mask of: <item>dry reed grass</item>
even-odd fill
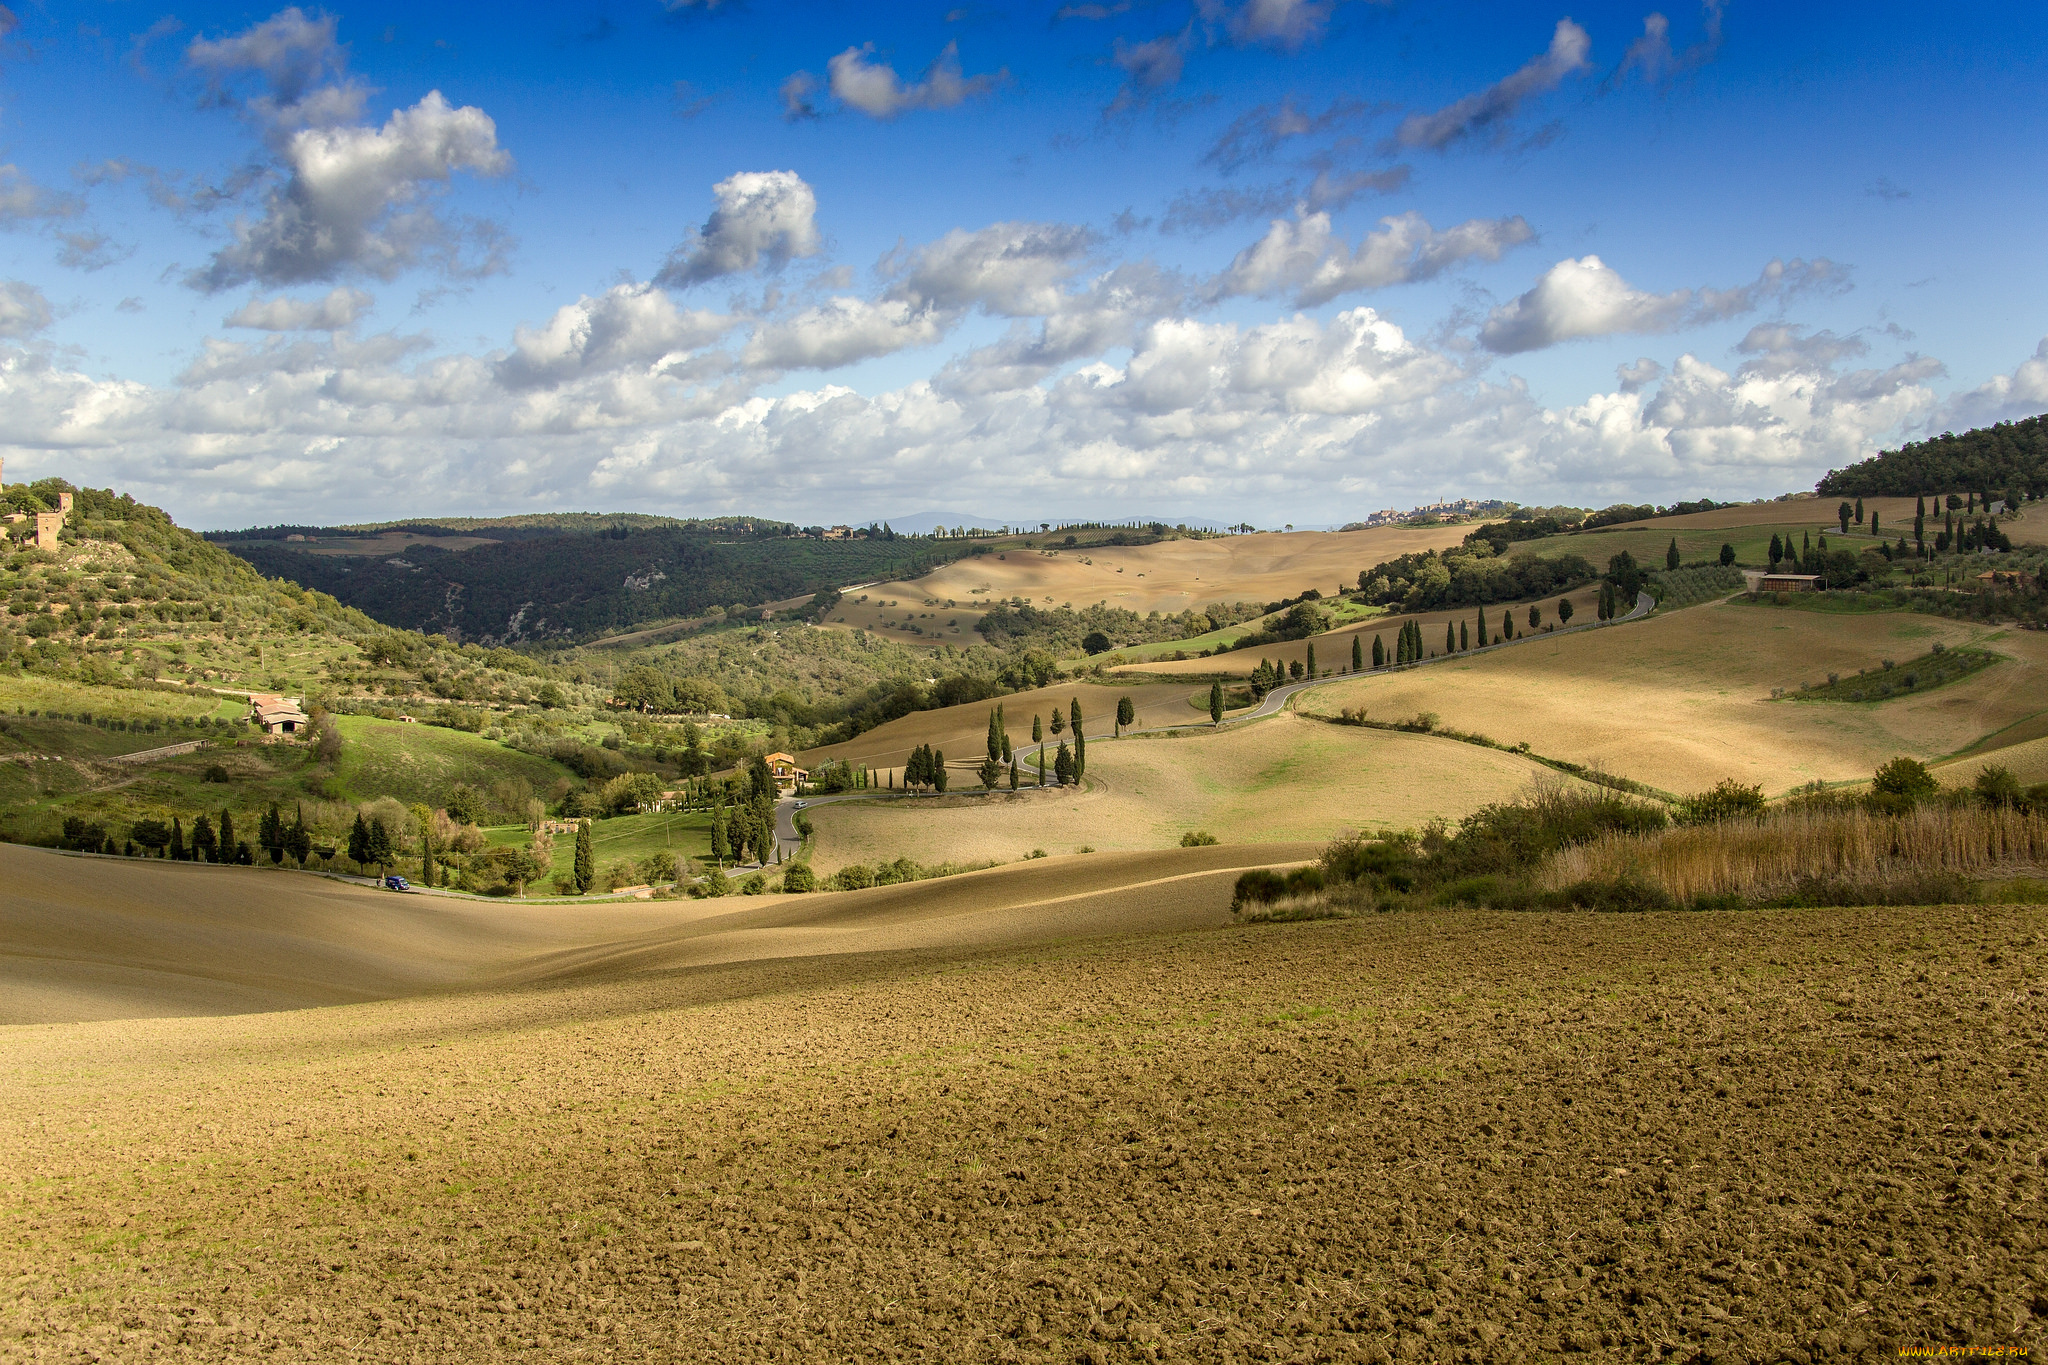
[[[1877,815],[1861,810],[1783,810],[1755,819],[1676,828],[1648,835],[1606,837],[1553,854],[1537,876],[1539,885],[1554,892],[1578,883],[1648,877],[1680,901],[1732,895],[1755,901],[1786,893],[1804,882],[1843,879],[1874,885],[1936,873],[1973,877],[2048,864],[2048,815],[1976,806],[1929,806],[1902,816]]]

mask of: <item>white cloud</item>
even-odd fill
[[[1058,223],[1007,222],[970,232],[957,229],[903,257],[886,258],[883,271],[895,277],[890,295],[950,310],[981,306],[994,313],[1016,317],[1051,315],[1067,307],[1066,287],[1098,242],[1094,233],[1084,228]]]
[[[288,297],[252,298],[223,322],[226,326],[277,332],[303,330],[337,331],[351,326],[375,301],[367,292],[338,286],[320,299],[297,299]]]
[[[1660,84],[1673,76],[1712,61],[1722,42],[1723,0],[1703,0],[1703,33],[1701,38],[1681,52],[1674,52],[1670,39],[1670,22],[1663,13],[1653,12],[1645,17],[1643,34],[1631,43],[1622,61],[1605,84],[1610,88],[1638,74],[1648,85]]]
[[[949,329],[955,315],[901,300],[869,301],[852,297],[836,297],[822,305],[808,309],[785,321],[759,326],[742,355],[748,366],[771,369],[828,369],[937,342]]]
[[[1205,22],[1222,26],[1232,40],[1240,44],[1261,43],[1292,50],[1321,35],[1334,5],[1334,0],[1246,0],[1234,7],[1221,0],[1197,0],[1197,8]]]
[[[76,196],[53,192],[37,183],[12,163],[0,165],[0,227],[11,227],[42,220],[69,218],[79,213],[83,206]]]
[[[1111,364],[1093,335],[1072,372],[1023,384],[993,383],[994,366],[949,368],[938,379],[867,396],[835,384],[769,399],[748,394],[745,376],[690,365],[724,353],[712,345],[678,365],[664,348],[711,332],[676,331],[659,292],[632,285],[583,301],[528,332],[502,361],[436,353],[424,337],[277,337],[259,343],[211,342],[174,385],[156,388],[67,372],[34,351],[0,347],[0,448],[12,469],[122,487],[213,525],[366,515],[395,499],[433,510],[512,510],[610,501],[629,489],[642,506],[761,512],[812,520],[889,514],[944,486],[960,501],[1036,515],[1120,506],[1135,510],[1228,506],[1257,521],[1319,510],[1332,522],[1454,485],[1543,501],[1635,501],[1780,492],[1859,457],[1936,412],[1940,363],[1921,357],[1851,370],[1839,343],[1795,327],[1754,333],[1748,360],[1732,372],[1688,354],[1626,366],[1615,389],[1547,410],[1517,381],[1494,381],[1365,308],[1250,327],[1172,317],[1139,322],[1128,331],[1129,359]],[[826,365],[936,339],[941,318],[899,300],[844,300],[754,337],[754,364]],[[2048,346],[1974,400],[2023,408],[2022,393],[2048,390]],[[1045,326],[1092,326],[1109,316],[1110,273],[1068,291],[1101,307],[1055,315]],[[522,364],[539,383],[507,388],[506,368]],[[1055,341],[1020,337],[1015,356]],[[1152,298],[1140,279],[1113,288]]]
[[[823,249],[816,221],[817,202],[812,187],[793,171],[740,172],[714,185],[717,205],[704,226],[673,251],[653,282],[666,287],[685,287],[760,267],[779,268],[791,259],[815,256]]]
[[[481,274],[502,267],[496,253],[488,250],[480,263],[461,260],[461,235],[421,200],[432,185],[447,182],[457,170],[497,176],[511,169],[511,158],[497,145],[495,124],[480,108],[452,106],[435,90],[409,109],[394,111],[381,129],[357,126],[304,128],[285,138],[282,155],[289,179],[269,192],[262,218],[235,222],[233,243],[216,254],[208,268],[188,275],[188,284],[212,292],[246,283],[289,284],[328,280],[355,270],[387,280],[416,265],[432,262],[452,274]]]
[[[1785,299],[1810,291],[1833,292],[1847,287],[1847,270],[1826,259],[1769,262],[1755,282],[1729,290],[1681,289],[1663,295],[1637,290],[1594,255],[1557,262],[1530,291],[1493,310],[1479,332],[1480,344],[1499,354],[1518,354],[1575,339],[1613,335],[1658,333],[1734,317],[1754,310],[1769,298]]]
[[[876,118],[889,119],[908,109],[949,109],[993,90],[1007,75],[1006,71],[963,77],[956,43],[948,43],[927,71],[923,80],[906,86],[891,66],[867,60],[875,47],[872,43],[847,49],[828,61],[829,92],[844,104]]]
[[[513,389],[553,386],[592,374],[638,366],[656,366],[671,358],[679,360],[721,338],[733,325],[734,319],[706,311],[680,312],[667,294],[651,285],[621,284],[596,297],[585,296],[557,311],[545,327],[516,329],[514,348],[496,368],[500,382]]]
[[[1590,38],[1584,29],[1568,18],[1559,20],[1548,49],[1496,84],[1462,98],[1430,114],[1413,114],[1401,123],[1394,138],[1403,147],[1442,150],[1466,138],[1485,135],[1497,140],[1504,137],[1508,124],[1527,100],[1555,89],[1564,79],[1587,69]]]
[[[1928,424],[1928,431],[1955,430],[2021,419],[2048,412],[2048,337],[2043,338],[2032,356],[2018,364],[2010,375],[1997,375],[1976,388],[1952,398]]]
[[[0,337],[24,338],[40,331],[50,324],[52,316],[47,300],[37,288],[22,281],[0,281]]]
[[[294,5],[238,34],[215,40],[195,39],[185,51],[188,64],[208,74],[210,103],[233,103],[229,85],[236,74],[254,71],[268,88],[247,102],[245,108],[256,117],[279,127],[352,122],[360,117],[366,90],[342,77],[347,51],[337,42],[337,19],[331,15],[308,16]]]
[[[1165,34],[1142,43],[1132,44],[1119,37],[1114,44],[1112,62],[1125,71],[1130,91],[1149,91],[1169,87],[1178,83],[1184,72],[1183,35]]]
[[[1297,306],[1313,307],[1349,292],[1433,278],[1467,260],[1497,261],[1508,249],[1533,239],[1533,231],[1521,216],[1504,219],[1474,219],[1438,232],[1418,211],[1382,218],[1380,229],[1365,236],[1355,250],[1334,234],[1328,213],[1298,213],[1294,220],[1274,219],[1265,237],[1241,251],[1212,287],[1216,296],[1295,294]]]

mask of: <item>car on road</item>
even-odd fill
[[[384,888],[394,891],[407,892],[413,890],[405,877],[396,874],[386,875],[383,881]]]

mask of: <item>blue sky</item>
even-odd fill
[[[1530,5],[1263,0],[935,7],[622,1],[549,7],[355,6],[344,9],[16,5],[0,39],[0,442],[10,480],[49,474],[136,491],[197,526],[588,508],[837,521],[940,511],[1014,520],[1142,514],[1323,525],[1449,493],[1580,504],[1782,493],[1901,438],[2048,411],[2048,271],[2042,270],[2048,14],[2033,6]]]

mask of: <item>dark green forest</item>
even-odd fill
[[[2035,499],[2048,494],[2048,414],[1906,444],[1828,474],[1815,486],[1822,496],[1916,496],[1921,494],[1990,491],[1996,498],[2011,490]]]
[[[454,553],[429,543],[410,546],[400,555],[373,557],[313,555],[282,542],[283,527],[259,539],[240,532],[212,538],[265,574],[302,583],[393,626],[491,644],[586,639],[656,621],[701,615],[712,608],[753,607],[865,580],[912,576],[968,553],[969,542],[884,534],[829,541],[799,534],[793,526],[741,519],[639,524],[618,519],[591,518],[588,530],[532,535]],[[498,534],[489,523],[465,523],[464,533]],[[304,534],[330,535],[313,527]]]

